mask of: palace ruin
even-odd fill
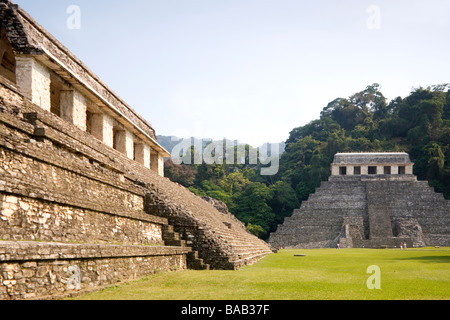
[[[153,127],[111,90],[77,58],[21,8],[7,0],[0,1],[0,300],[56,298],[96,289],[124,280],[135,279],[155,272],[187,269],[223,269],[234,270],[257,261],[272,251],[266,243],[250,234],[242,223],[213,200],[199,198],[183,187],[164,178],[164,158],[171,155],[158,144]]]
[[[302,248],[333,248],[339,244],[343,248],[380,248],[397,247],[406,242],[408,246],[450,246],[450,201],[444,199],[442,194],[435,193],[426,181],[418,181],[413,174],[413,165],[408,154],[404,153],[342,153],[336,155],[331,167],[331,177],[318,188],[300,208],[293,213],[292,217],[286,218],[284,224],[280,225],[275,233],[271,234],[269,242],[273,247]]]

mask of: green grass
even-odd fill
[[[379,300],[450,300],[450,248],[423,248],[404,251],[396,250],[347,249],[339,250],[332,249],[314,250],[283,250],[267,257],[255,265],[246,267],[239,271],[194,271],[190,270],[170,273],[161,273],[100,291],[75,298],[79,300]],[[378,265],[381,270],[381,290],[368,290],[366,283],[371,274],[365,273],[370,265]],[[294,257],[295,254],[306,254],[306,257]]]

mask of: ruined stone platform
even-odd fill
[[[16,300],[21,299],[35,299],[44,300],[61,298],[94,290],[115,284],[119,282],[139,278],[157,272],[164,272],[182,270],[186,268],[186,254],[191,252],[191,248],[160,246],[128,246],[124,245],[55,243],[20,241],[0,241],[0,271],[2,282],[0,289],[0,297]]]

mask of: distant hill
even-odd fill
[[[158,143],[168,151],[171,152],[179,143],[185,139],[190,140],[193,146],[194,141],[199,142],[201,139],[203,151],[207,145],[212,142],[219,143],[222,141],[218,140],[213,141],[213,139],[207,138],[181,138],[173,136],[158,135],[157,137]],[[233,145],[237,146],[241,145],[249,145],[245,143],[240,143],[236,141],[226,139],[223,141],[229,145]],[[286,144],[283,142],[279,142],[279,153],[280,155],[284,153]],[[267,143],[256,148],[260,149],[264,146],[268,144]],[[269,145],[273,145],[273,143],[268,143]],[[250,145],[251,149],[255,147]]]

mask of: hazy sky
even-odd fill
[[[279,142],[287,139],[291,130],[318,118],[322,109],[336,97],[346,98],[373,83],[379,83],[385,96],[390,100],[398,96],[406,97],[415,88],[450,82],[450,0],[401,0],[369,1],[321,0],[116,0],[14,0],[79,58],[127,103],[153,125],[158,134],[167,135],[236,139],[256,146],[266,142]],[[78,16],[66,10],[71,4],[80,7],[79,28],[69,28]]]

